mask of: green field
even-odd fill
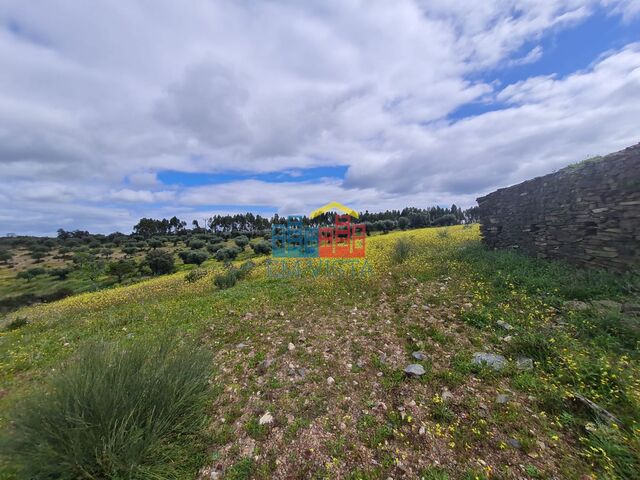
[[[368,238],[367,257],[375,272],[368,278],[269,279],[265,277],[264,257],[255,257],[247,250],[235,263],[251,258],[259,264],[232,288],[219,290],[213,279],[226,268],[221,262],[206,261],[207,275],[192,283],[185,281],[185,271],[10,312],[3,321],[0,342],[0,422],[9,446],[14,440],[11,419],[27,400],[50,386],[60,372],[72,367],[86,345],[114,344],[125,349],[145,348],[166,332],[179,342],[193,343],[211,355],[206,374],[210,383],[200,407],[203,420],[188,432],[171,432],[161,439],[163,456],[152,467],[133,465],[107,478],[333,478],[366,479],[409,478],[441,479],[474,478],[640,478],[640,399],[638,303],[638,276],[618,277],[524,257],[516,253],[487,251],[481,246],[476,225],[397,232]],[[508,362],[499,372],[471,360],[478,351],[503,355]],[[0,468],[0,478],[24,478],[19,457],[4,456]],[[402,372],[411,363],[422,364],[426,373],[414,379]],[[616,417],[614,422],[579,398],[589,400]],[[74,478],[106,478],[78,469]],[[425,353],[420,361],[411,357],[416,350]],[[273,421],[260,424],[268,412]]]

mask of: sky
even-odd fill
[[[87,230],[98,233],[129,232],[140,217],[202,219],[219,213],[305,214],[333,200],[362,211],[440,205],[474,206],[476,197],[594,156],[609,153],[640,142],[640,0],[321,0],[232,0],[27,1],[0,0],[0,234],[54,234],[58,228]]]

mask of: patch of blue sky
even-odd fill
[[[482,71],[468,77],[469,81],[495,84],[498,89],[532,77],[554,75],[558,78],[562,78],[587,68],[604,54],[610,51],[618,50],[631,43],[640,41],[640,16],[625,21],[620,15],[610,15],[605,10],[601,9],[581,22],[568,28],[552,30],[537,41],[525,44],[509,60],[493,69]],[[504,104],[488,99],[480,99],[461,106],[448,115],[449,120],[456,121],[505,108]],[[539,59],[528,63],[518,63],[518,59],[522,59],[536,47],[542,47],[542,54]]]
[[[226,183],[247,180],[256,180],[273,183],[284,182],[301,182],[316,181],[323,178],[327,178],[344,179],[348,166],[328,166],[326,167],[320,167],[293,169],[264,173],[250,173],[246,172],[230,171],[215,173],[200,173],[165,170],[157,173],[157,179],[165,185],[176,185],[188,187]]]

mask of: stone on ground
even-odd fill
[[[479,352],[474,354],[472,362],[473,364],[480,365],[485,364],[490,367],[497,371],[502,370],[506,365],[506,361],[505,357],[501,355],[483,352]]]
[[[409,364],[404,370],[405,373],[410,376],[420,376],[426,373],[424,368],[422,365],[418,364]]]

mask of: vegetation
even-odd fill
[[[4,447],[24,477],[35,479],[64,478],[129,478],[134,479],[173,478],[193,471],[194,459],[174,457],[171,452],[188,442],[197,442],[204,417],[204,402],[210,368],[210,359],[207,351],[189,344],[180,344],[174,339],[165,339],[154,345],[135,343],[124,346],[109,343],[87,344],[66,366],[62,372],[53,375],[46,386],[18,403]]]
[[[481,478],[638,478],[640,397],[637,317],[619,306],[637,303],[638,277],[618,277],[506,252],[487,251],[480,245],[477,227],[451,227],[373,235],[367,242],[367,259],[374,271],[369,277],[332,279],[322,276],[285,279],[267,279],[264,258],[247,248],[226,266],[210,258],[201,269],[177,262],[177,273],[151,278],[135,284],[80,295],[11,312],[2,323],[0,378],[0,422],[10,444],[22,414],[10,413],[14,405],[20,411],[49,391],[78,363],[85,350],[120,352],[148,348],[160,331],[176,331],[179,338],[194,338],[213,354],[216,370],[207,370],[212,385],[204,400],[212,418],[178,432],[168,433],[151,456],[153,462],[140,461],[132,471],[149,473],[146,478],[195,478],[200,469],[222,469],[225,478]],[[39,464],[14,453],[15,447],[1,449],[0,478],[24,478],[19,469],[23,463]],[[506,367],[499,371],[472,362],[477,351],[505,355]],[[77,280],[75,268],[63,282],[48,274],[35,276],[30,282],[62,286]],[[403,368],[418,361],[426,371],[419,379],[405,376]],[[409,239],[409,252],[400,263],[393,257],[400,239]],[[95,444],[82,441],[81,458],[95,458]],[[174,254],[187,246],[183,241],[161,248]],[[98,473],[95,478],[123,478],[127,475]],[[232,236],[219,243],[233,249]],[[141,267],[146,251],[133,259]],[[273,423],[259,421],[269,411]],[[41,268],[51,269],[49,256]],[[61,363],[69,365],[58,378]],[[521,367],[522,356],[532,360]],[[422,351],[422,361],[411,356]],[[89,245],[82,240],[73,249]],[[495,399],[503,393],[507,403]]]

